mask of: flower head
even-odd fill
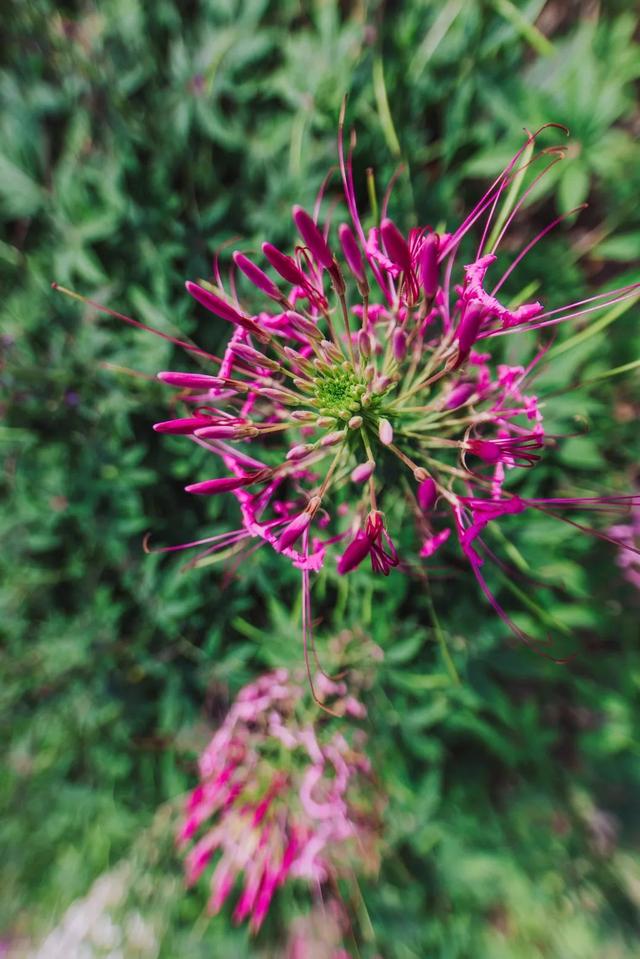
[[[378,820],[368,761],[361,748],[349,743],[341,733],[327,734],[320,724],[304,720],[298,709],[303,690],[286,670],[266,674],[241,690],[225,719],[199,760],[200,783],[191,795],[179,837],[181,846],[192,845],[186,856],[186,874],[189,885],[195,882],[216,857],[211,880],[210,912],[217,913],[228,898],[239,876],[243,878],[233,917],[239,922],[249,917],[252,931],[258,931],[278,887],[295,878],[317,887],[353,868],[375,871],[377,860],[375,840]],[[365,707],[346,692],[345,684],[322,677],[322,694],[335,697],[341,713],[361,719]]]
[[[162,381],[193,390],[187,397],[198,409],[181,423],[158,424],[155,429],[186,433],[218,458],[228,475],[187,486],[189,492],[209,495],[230,491],[241,504],[244,536],[262,538],[304,571],[320,569],[330,548],[336,549],[339,573],[348,574],[368,558],[374,571],[386,575],[401,562],[384,515],[385,503],[407,495],[418,518],[422,557],[429,557],[449,538],[450,522],[476,575],[481,565],[482,529],[503,515],[546,506],[545,501],[528,502],[509,491],[508,476],[536,466],[546,449],[543,406],[529,386],[547,350],[539,346],[527,367],[507,365],[494,358],[494,343],[504,335],[519,336],[580,317],[637,293],[638,283],[564,307],[547,309],[538,301],[513,305],[500,300],[501,287],[528,251],[563,218],[559,218],[524,247],[507,266],[500,264],[499,244],[530,191],[517,200],[490,246],[488,238],[503,193],[529,164],[546,157],[549,150],[530,158],[540,131],[531,135],[459,227],[442,235],[425,226],[405,233],[386,215],[365,233],[357,207],[349,157],[340,152],[344,192],[352,223],[338,226],[339,244],[332,244],[330,229],[297,205],[292,216],[301,241],[291,256],[266,243],[263,250],[267,263],[278,275],[278,286],[240,252],[233,259],[256,290],[279,304],[252,316],[237,301],[204,281],[186,286],[200,304],[236,326],[214,384],[189,383],[188,374],[160,373]],[[476,225],[483,228],[475,258],[459,265],[461,242]],[[549,503],[562,509],[581,505],[575,500]],[[615,498],[605,497],[603,502],[614,508]]]
[[[385,515],[388,506],[403,497],[416,518],[421,554],[430,557],[455,533],[485,594],[489,591],[479,571],[483,561],[482,531],[507,514],[536,508],[561,517],[570,509],[626,508],[639,497],[529,500],[514,494],[512,480],[536,466],[553,438],[546,436],[542,404],[531,384],[545,361],[547,346],[536,346],[526,366],[505,364],[499,355],[502,336],[526,336],[574,320],[639,294],[639,282],[560,307],[545,307],[540,300],[513,303],[502,299],[502,287],[531,249],[564,219],[559,217],[526,243],[514,257],[502,260],[501,242],[539,178],[559,161],[559,149],[535,152],[539,131],[530,136],[463,221],[449,233],[437,233],[429,225],[409,230],[406,234],[389,216],[365,230],[357,207],[350,154],[345,157],[341,132],[338,149],[348,221],[334,229],[297,205],[292,219],[300,239],[290,255],[265,241],[259,265],[237,250],[232,260],[243,277],[235,277],[227,293],[216,265],[214,281],[187,282],[187,289],[200,308],[211,312],[233,328],[223,358],[208,358],[206,352],[175,340],[213,366],[203,372],[167,371],[157,375],[167,385],[181,390],[186,416],[155,424],[156,431],[185,435],[211,454],[216,473],[186,487],[189,494],[235,496],[241,509],[241,526],[227,533],[183,546],[205,546],[205,553],[259,538],[307,573],[320,570],[330,552],[341,574],[349,574],[367,558],[376,573],[388,574],[401,560]],[[511,188],[539,161],[547,164],[518,199]],[[258,312],[240,305],[235,278],[251,286]],[[480,234],[475,255],[461,255],[472,231]]]

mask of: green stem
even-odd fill
[[[427,582],[427,601],[434,628],[444,662],[451,680],[454,685],[461,685],[461,681],[449,651],[444,634],[441,628],[433,602],[429,583]]]

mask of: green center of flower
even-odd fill
[[[317,374],[315,378],[315,396],[320,415],[333,417],[339,420],[347,421],[353,416],[361,412],[362,405],[361,400],[366,388],[365,383],[359,378],[350,364],[347,362],[330,368]]]

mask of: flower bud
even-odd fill
[[[321,339],[321,334],[316,324],[312,321],[307,319],[294,311],[287,311],[284,315],[293,328],[302,335],[310,337],[317,340]]]
[[[225,380],[219,377],[203,374],[186,373],[167,371],[163,371],[156,374],[158,379],[165,384],[181,388],[206,389],[218,388],[225,385]]]
[[[458,340],[459,352],[462,357],[466,357],[476,340],[485,316],[485,309],[478,303],[471,302],[466,305],[459,325],[456,334]]]
[[[430,233],[424,238],[420,251],[420,277],[426,299],[430,300],[434,297],[437,290],[439,277],[438,256],[440,240],[439,235],[435,233]]]
[[[364,261],[358,243],[349,226],[343,223],[338,230],[338,234],[345,260],[350,270],[358,282],[362,284],[365,280]]]
[[[334,445],[338,443],[343,440],[346,434],[346,430],[342,430],[336,431],[328,434],[321,439],[320,444],[323,447]]]
[[[499,462],[503,456],[499,446],[488,440],[470,440],[467,445],[468,450],[488,464],[494,464]]]
[[[360,330],[358,333],[358,337],[357,342],[359,351],[362,357],[368,358],[371,354],[373,345],[372,343],[372,339],[368,331],[364,330]]]
[[[372,542],[365,532],[360,530],[353,541],[349,545],[339,559],[338,564],[338,571],[340,575],[344,575],[356,568],[366,557],[371,552],[372,546]]]
[[[397,362],[401,362],[406,355],[407,347],[407,338],[403,329],[395,329],[392,340],[392,348],[394,357]]]
[[[314,450],[314,446],[311,444],[300,444],[291,448],[286,455],[287,461],[294,461],[302,458]]]
[[[397,227],[389,218],[384,218],[380,226],[380,231],[387,254],[394,264],[407,273],[411,271],[411,254],[407,243]]]
[[[281,551],[290,547],[294,544],[308,527],[312,519],[312,514],[305,510],[287,524],[278,539],[276,544],[276,548]]]
[[[217,425],[207,426],[195,430],[194,436],[204,439],[224,439],[237,437],[241,429],[235,425]]]
[[[283,300],[283,295],[273,281],[255,264],[248,257],[236,250],[233,254],[234,263],[251,282],[255,286],[269,297],[277,301]]]
[[[363,483],[368,480],[375,470],[375,461],[368,461],[368,462],[360,464],[354,468],[351,474],[351,480],[355,483]]]
[[[219,296],[188,280],[185,285],[189,294],[208,310],[217,316],[240,327],[253,334],[262,341],[268,340],[270,337],[262,331],[254,320],[238,311]]]
[[[423,512],[429,512],[433,507],[437,498],[437,488],[435,482],[430,476],[420,482],[417,492],[417,500],[420,507]]]
[[[293,258],[283,253],[270,243],[263,243],[262,250],[266,258],[272,267],[286,280],[291,284],[303,287],[307,285],[307,279],[304,274],[300,269]]]
[[[293,217],[295,225],[309,250],[320,265],[330,270],[333,265],[333,256],[325,238],[312,217],[302,208],[296,205],[293,209]]]
[[[188,417],[175,419],[154,424],[153,428],[156,432],[177,435],[186,435],[194,433],[198,429],[211,424],[211,417],[201,416],[199,417]]]
[[[378,430],[380,442],[384,445],[390,445],[393,441],[393,428],[390,422],[384,418],[380,418],[378,426]]]
[[[253,475],[246,475],[238,477],[225,477],[192,484],[185,487],[185,491],[193,494],[206,495],[212,495],[236,490],[253,482],[256,477]]]

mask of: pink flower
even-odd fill
[[[531,501],[514,497],[510,487],[524,469],[534,469],[545,454],[545,432],[542,409],[530,384],[545,362],[546,348],[529,338],[531,358],[527,366],[505,366],[498,351],[501,336],[524,337],[574,320],[587,323],[590,315],[638,294],[640,282],[551,309],[536,301],[510,306],[501,297],[502,288],[531,249],[564,219],[559,216],[506,260],[500,247],[534,184],[514,199],[495,240],[488,245],[505,196],[528,168],[547,163],[540,177],[557,162],[557,152],[541,150],[524,160],[546,127],[531,134],[458,227],[440,235],[427,225],[405,231],[387,215],[386,202],[381,224],[365,234],[357,206],[351,159],[339,137],[339,163],[350,224],[340,224],[334,245],[329,226],[296,205],[292,215],[301,241],[290,255],[265,242],[260,266],[236,250],[234,260],[249,293],[267,298],[257,313],[241,305],[235,281],[226,292],[218,270],[214,282],[188,282],[187,289],[200,306],[233,326],[228,348],[221,360],[188,343],[161,334],[211,364],[205,372],[161,372],[162,382],[180,389],[186,416],[156,424],[156,431],[182,434],[211,454],[215,475],[186,487],[193,494],[231,493],[241,506],[241,525],[223,536],[169,548],[205,547],[200,556],[255,540],[266,542],[302,571],[304,589],[309,590],[309,572],[320,570],[329,552],[337,553],[340,573],[352,573],[368,555],[375,572],[387,575],[400,561],[384,520],[385,506],[405,496],[415,518],[424,559],[445,539],[430,528],[432,522],[456,531],[460,548],[478,579],[483,530],[509,512],[537,509],[577,526],[565,515],[569,509],[618,509],[640,503],[640,496]],[[462,263],[458,251],[474,230],[480,237],[474,258]],[[580,526],[633,552],[624,534],[608,535]]]
[[[399,560],[397,552],[385,528],[383,516],[377,511],[372,511],[367,518],[363,529],[358,532],[338,561],[338,572],[343,575],[356,568],[367,556],[371,556],[371,564],[374,572],[381,572],[386,576],[392,568],[398,565]]]
[[[338,733],[325,730],[319,722],[314,729],[300,711],[301,688],[284,669],[263,676],[242,689],[200,760],[200,782],[189,798],[178,842],[181,847],[191,846],[185,857],[187,883],[194,884],[215,859],[211,880],[210,913],[219,912],[240,876],[244,882],[233,915],[237,923],[249,917],[252,932],[258,932],[277,889],[286,882],[297,880],[308,884],[327,883],[356,868],[371,873],[377,866],[375,839],[378,827],[377,799],[368,775],[369,765],[366,756]],[[323,678],[323,693],[337,697],[333,707],[360,716],[365,708],[351,696],[345,698],[346,686]],[[368,791],[369,801],[362,805],[363,788]]]

